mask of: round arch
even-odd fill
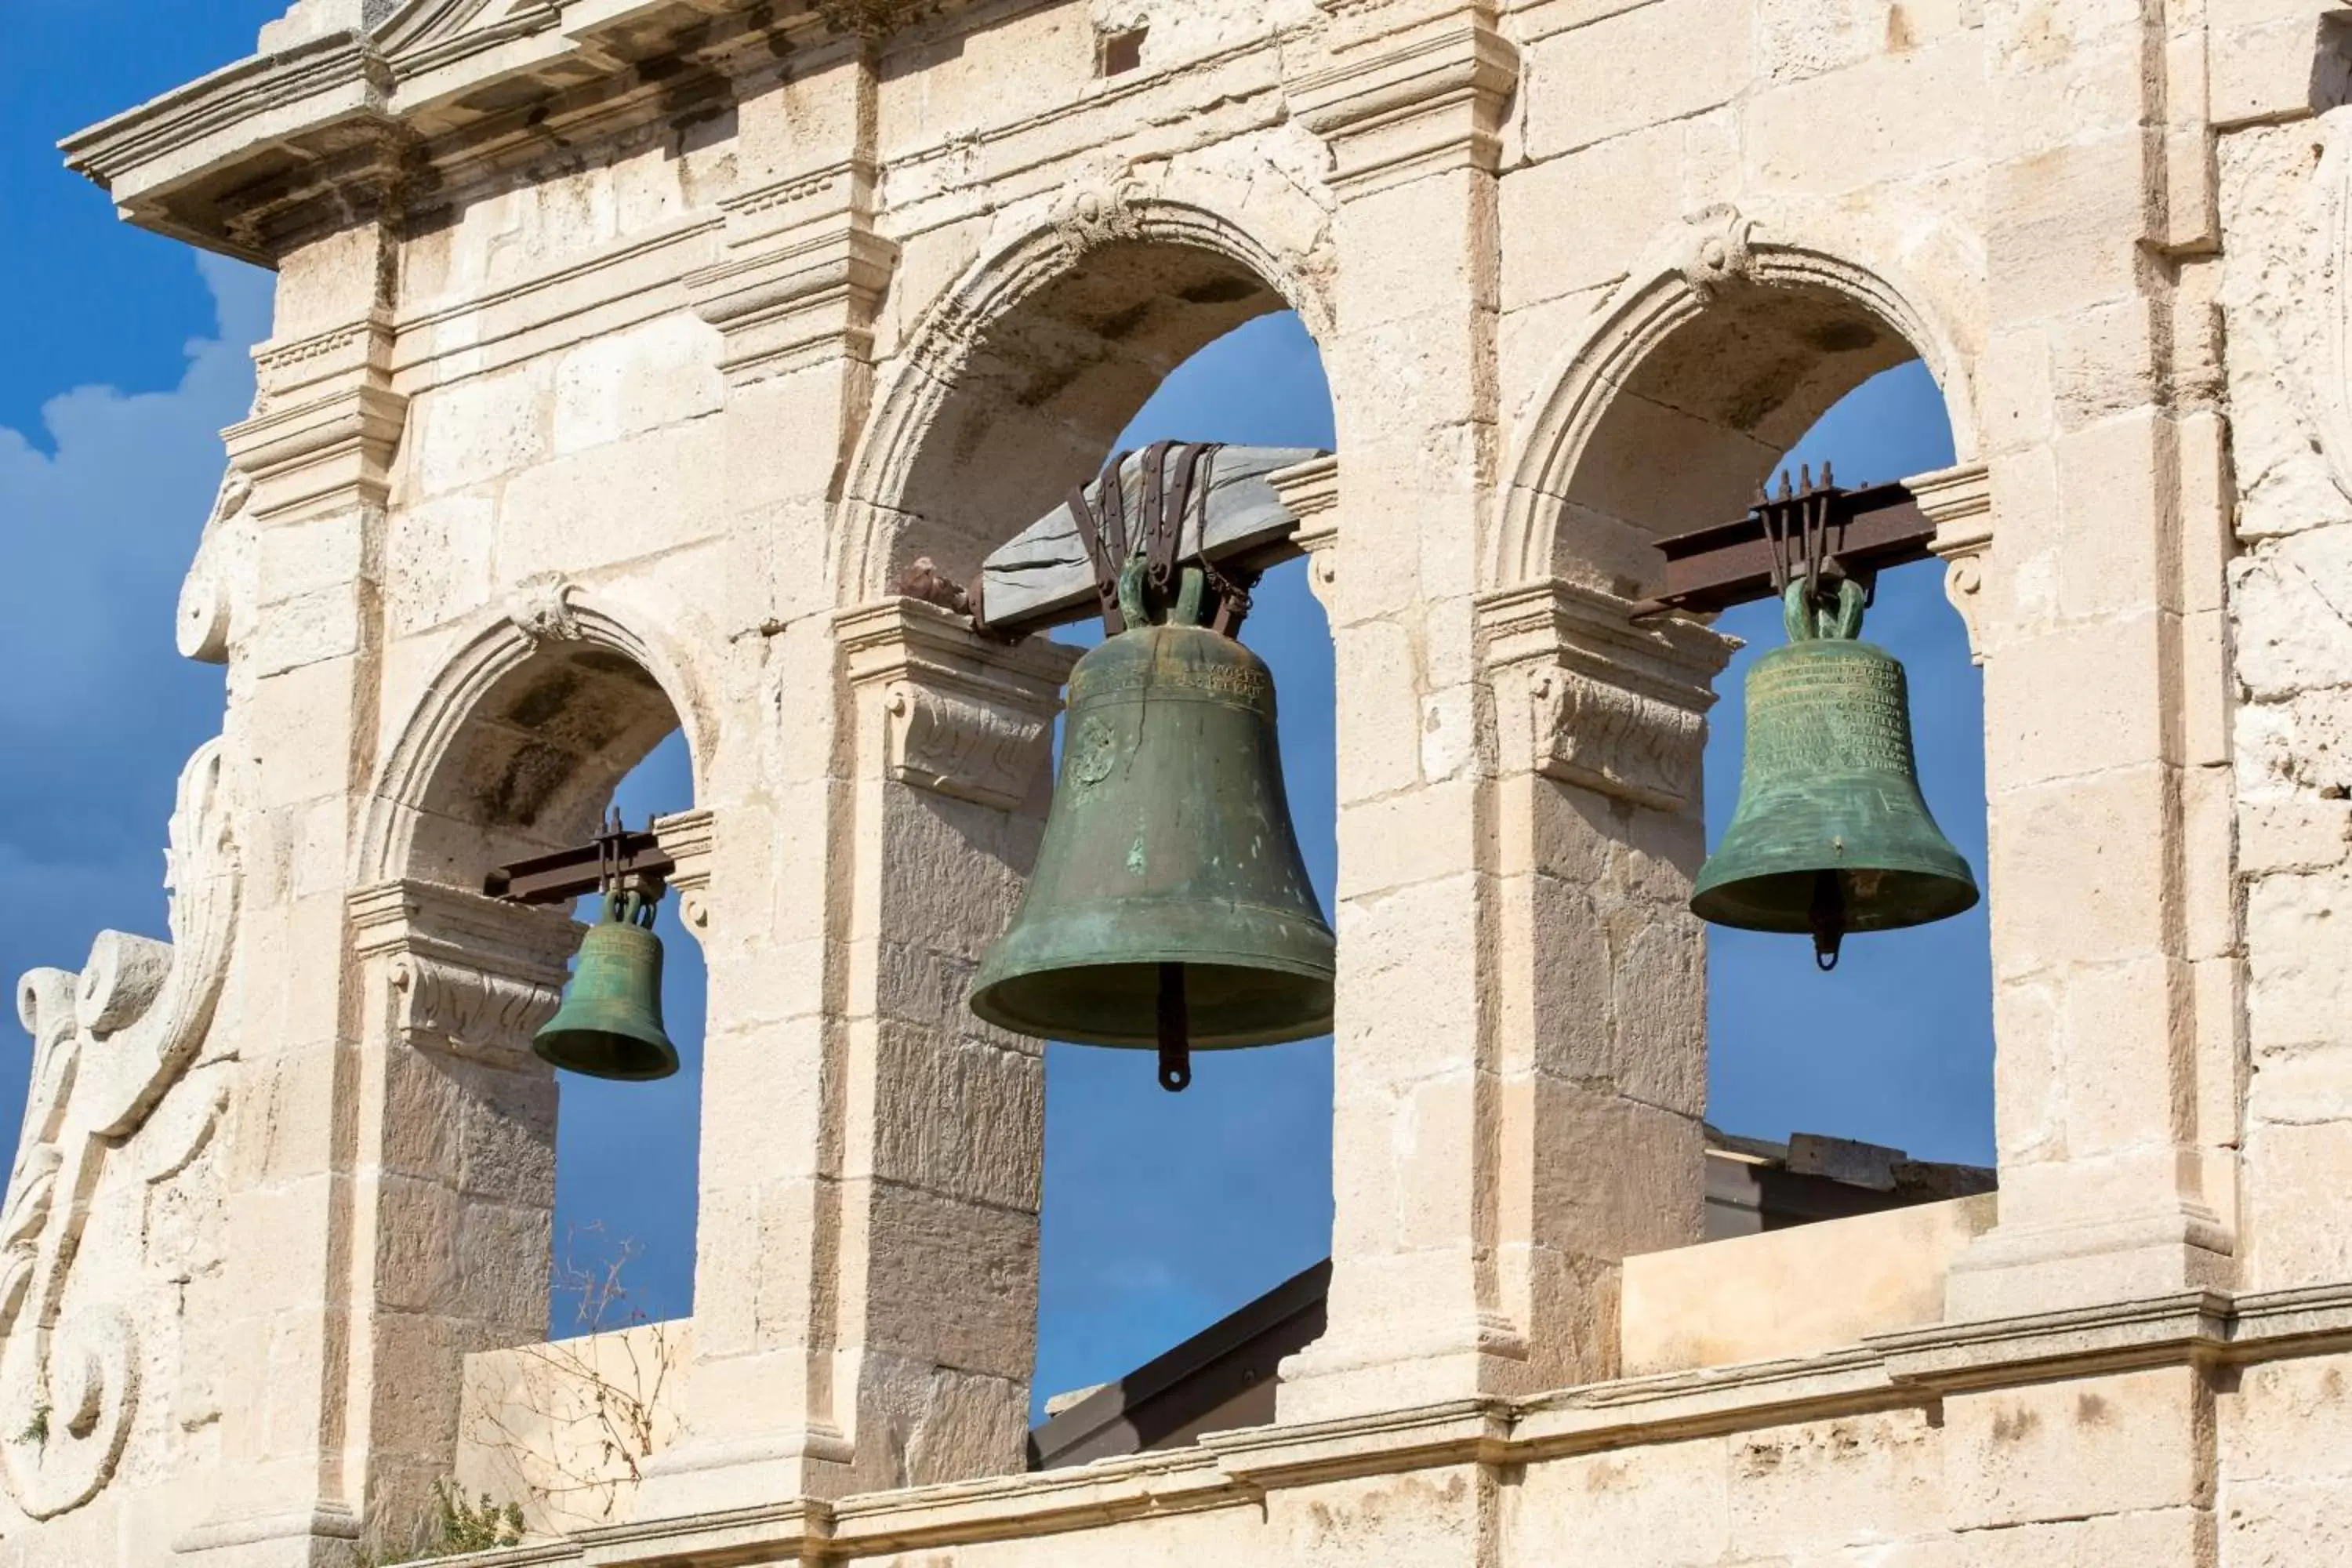
[[[673,731],[684,730],[698,799],[707,778],[709,710],[673,637],[644,629],[660,620],[562,581],[524,584],[501,608],[485,616],[429,679],[379,773],[356,869],[362,885],[408,878],[475,887],[485,866],[585,839],[618,782]]]
[[[1841,397],[1874,374],[1919,358],[1941,388],[1958,459],[1972,460],[1979,442],[1966,356],[1950,326],[1956,315],[1908,278],[1822,249],[1759,237],[1756,222],[1720,208],[1692,221],[1651,250],[1586,336],[1565,354],[1542,384],[1549,389],[1514,442],[1504,508],[1481,570],[1489,592],[1553,576],[1573,576],[1632,598],[1646,591],[1656,568],[1652,539],[1739,515],[1781,455]]]
[[[1104,188],[1066,200],[1056,215],[973,264],[933,302],[912,331],[850,460],[837,585],[844,605],[887,596],[915,556],[929,554],[955,577],[970,581],[986,552],[1050,510],[1101,461],[1108,444],[1171,371],[1209,342],[1257,316],[1295,309],[1318,342],[1328,335],[1328,308],[1297,261],[1322,245],[1321,230],[1272,244],[1207,205]]]

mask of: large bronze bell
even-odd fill
[[[1820,967],[1833,968],[1843,934],[1900,929],[1955,916],[1976,904],[1979,894],[1969,865],[1936,825],[1917,784],[1904,667],[1881,648],[1858,640],[1864,593],[1850,579],[1837,584],[1833,604],[1823,607],[1809,581],[1790,583],[1782,602],[1790,644],[1760,657],[1746,678],[1747,736],[1740,796],[1721,842],[1701,869],[1690,908],[1706,921],[1742,929],[1812,934]]]
[[[598,1078],[634,1081],[663,1079],[678,1071],[679,1055],[666,1032],[661,1012],[662,943],[651,929],[656,902],[639,891],[613,889],[604,894],[604,918],[587,932],[557,1014],[534,1036],[534,1053],[556,1067]]]
[[[1330,1031],[1335,940],[1312,890],[1290,820],[1277,747],[1275,689],[1266,665],[1235,640],[1202,626],[1202,573],[1187,569],[1167,625],[1147,625],[1139,557],[1120,574],[1118,591],[1127,626],[1081,658],[1069,679],[1060,771],[1034,875],[1010,930],[984,958],[970,1002],[987,1022],[1042,1039],[1160,1050],[1160,1084],[1172,1091],[1190,1082],[1189,1051],[1294,1041]]]

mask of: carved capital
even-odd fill
[[[1061,688],[1080,651],[1036,639],[1013,644],[994,643],[973,633],[964,619],[929,603],[903,598],[845,612],[836,621],[852,688],[864,693],[881,726],[880,763],[886,776],[900,784],[1004,810],[1021,808],[1044,777],[1050,755],[1053,718],[1061,706]]]
[[[578,927],[562,912],[516,906],[433,884],[406,880],[362,889],[350,900],[356,954],[377,965],[391,1005],[388,1032],[410,1047],[512,1068],[529,1062],[531,1037],[557,1007]]]
[[[1506,736],[1503,763],[1661,811],[1693,810],[1699,797],[1706,713],[1716,699],[1711,684],[1738,644],[1690,619],[1669,615],[1634,623],[1630,600],[1558,580],[1489,595],[1479,602],[1481,637]]]
[[[1983,465],[1967,465],[1905,480],[1917,500],[1920,510],[1937,529],[1929,549],[1946,563],[1944,594],[1965,625],[1972,661],[1980,666],[1984,663],[1985,569],[1993,537],[1990,478]]]
[[[849,211],[825,215],[822,219],[736,241],[729,258],[688,275],[686,284],[698,313],[723,334],[719,366],[730,384],[744,384],[842,355],[859,362],[871,357],[873,314],[897,265],[898,247],[874,231],[861,215]]]

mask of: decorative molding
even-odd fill
[[[1929,549],[1946,563],[1943,591],[1965,626],[1972,661],[1981,667],[1985,659],[1982,633],[1984,563],[1994,538],[1990,477],[1984,465],[1964,465],[1906,479],[1922,511],[1937,529]]]
[[[236,467],[226,468],[178,599],[175,624],[175,645],[184,658],[219,665],[227,661],[234,626],[235,584],[242,576],[229,558],[244,542],[238,535],[238,522],[247,513],[254,491],[251,478]]]
[[[1695,807],[1702,770],[1706,713],[1716,699],[1711,683],[1738,644],[1687,618],[1667,615],[1637,624],[1631,620],[1632,601],[1573,584],[1553,581],[1483,597],[1478,603],[1481,639],[1507,726],[1505,763],[1654,809],[1678,813]]]

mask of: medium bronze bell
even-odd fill
[[[1839,584],[1835,607],[1820,610],[1806,582],[1790,583],[1782,600],[1791,643],[1760,657],[1747,677],[1747,738],[1740,795],[1721,843],[1701,869],[1690,908],[1705,921],[1740,929],[1812,934],[1821,968],[1833,968],[1843,934],[1901,929],[1958,915],[1978,902],[1979,890],[1967,861],[1937,828],[1916,782],[1904,667],[1881,648],[1857,640],[1864,605],[1863,589],[1850,579]]]
[[[1266,665],[1237,641],[1200,626],[1203,574],[1187,569],[1169,625],[1148,626],[1138,564],[1121,574],[1118,593],[1129,627],[1086,654],[1069,678],[1060,773],[1034,874],[1011,927],[982,961],[970,1004],[980,1018],[1018,1033],[1053,1040],[1160,1050],[1160,1083],[1172,1091],[1190,1082],[1189,1052],[1298,1040],[1330,1031],[1336,943],[1311,888],[1291,823],[1278,755],[1274,685]]]
[[[635,891],[609,890],[604,896],[604,918],[587,932],[558,1012],[533,1037],[534,1053],[556,1067],[598,1078],[634,1081],[663,1079],[678,1071],[679,1055],[665,1030],[661,1010],[662,944],[651,929],[656,902]]]

